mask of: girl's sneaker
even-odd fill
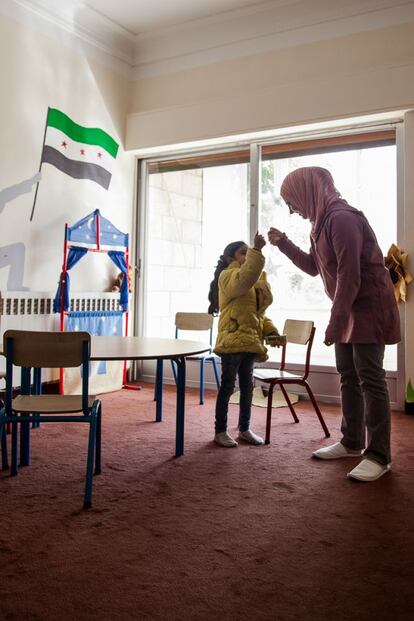
[[[264,439],[253,432],[249,429],[249,430],[242,432],[240,430],[238,438],[239,440],[243,440],[251,444],[256,445],[263,445],[264,443]]]
[[[238,443],[229,435],[227,431],[223,432],[220,432],[215,434],[214,441],[218,444],[222,446],[230,448],[230,447],[234,447],[238,446]]]

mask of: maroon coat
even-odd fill
[[[312,239],[310,253],[303,252],[284,235],[277,245],[282,252],[299,268],[312,276],[321,275],[327,295],[333,301],[330,319],[326,332],[326,338],[334,342],[374,344],[396,344],[401,338],[399,313],[389,272],[384,264],[384,259],[374,233],[362,212],[338,202],[326,212],[316,237]]]

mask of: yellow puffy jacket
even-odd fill
[[[270,334],[278,334],[278,331],[270,319],[265,316],[265,310],[273,301],[272,293],[265,274],[262,270],[265,262],[263,254],[258,250],[249,247],[246,260],[241,266],[237,261],[233,261],[220,275],[218,283],[220,312],[217,338],[214,350],[216,354],[245,352],[256,353],[258,361],[263,361],[267,359],[267,349],[264,345],[264,338]]]

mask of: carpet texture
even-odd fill
[[[267,403],[268,397],[263,391],[262,386],[256,386],[253,390],[253,397],[252,402],[254,406],[258,407],[267,408]],[[272,408],[287,407],[287,403],[285,398],[281,390],[277,389],[273,390]],[[234,404],[238,404],[240,399],[240,392],[236,391],[231,395],[230,399],[230,403]],[[297,403],[299,399],[297,394],[287,393],[292,404]]]
[[[346,480],[346,472],[358,462],[354,459],[326,462],[310,459],[312,450],[339,438],[340,409],[336,406],[321,406],[333,438],[326,440],[312,407],[302,400],[296,406],[301,422],[295,425],[287,408],[274,411],[271,445],[263,447],[243,445],[227,450],[212,443],[215,391],[206,391],[206,405],[198,405],[198,390],[187,390],[185,455],[174,459],[175,393],[172,387],[165,387],[165,422],[154,423],[153,387],[148,385],[140,392],[123,391],[103,396],[103,473],[94,480],[93,510],[82,511],[86,448],[86,426],[49,424],[32,432],[32,463],[14,478],[0,474],[0,617],[1,621],[127,621],[131,620],[182,621],[302,621],[328,619],[339,621],[403,621],[414,616],[414,466],[413,455],[414,417],[393,413],[393,471],[374,483],[366,484]],[[264,435],[265,409],[254,408],[252,429]],[[237,406],[231,406],[231,432],[237,421]]]

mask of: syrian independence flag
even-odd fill
[[[74,178],[93,180],[107,190],[111,180],[113,163],[117,155],[119,145],[104,131],[98,128],[89,128],[81,126],[72,121],[65,113],[53,108],[49,108],[47,117],[45,139],[42,153],[41,164],[48,163]]]

